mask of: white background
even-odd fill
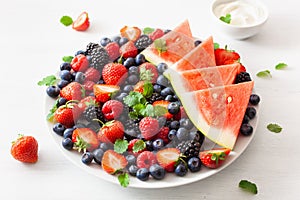
[[[182,1],[178,0],[168,1],[129,1],[82,1],[78,0],[66,1],[13,0],[9,1],[1,0],[0,49],[1,58],[0,63],[1,120],[0,127],[0,176],[1,180],[0,199],[93,199],[273,199],[299,199],[300,169],[299,143],[300,83],[299,53],[300,49],[300,21],[299,6],[291,0],[280,1],[264,0],[270,12],[269,20],[260,35],[244,41],[238,41],[225,37],[216,28],[211,17],[209,0],[197,1]],[[173,28],[183,19],[188,19],[194,35],[203,38],[213,35],[214,39],[223,46],[226,45],[240,53],[243,63],[251,74],[255,82],[255,89],[262,99],[259,116],[259,122],[254,139],[243,154],[231,165],[219,173],[206,179],[195,183],[174,188],[153,190],[125,188],[106,182],[83,171],[65,158],[53,140],[45,122],[44,104],[45,100],[45,88],[37,86],[37,82],[46,76],[58,71],[62,56],[74,54],[77,50],[82,49],[91,41],[98,42],[101,37],[116,34],[123,25]],[[39,161],[32,165],[23,164],[13,159],[10,154],[11,141],[15,139],[19,133],[35,136],[39,143]],[[91,28],[86,32],[77,32],[59,23],[60,17],[67,14],[75,18],[83,11],[88,11],[91,21]],[[259,191],[256,196],[238,189],[238,184],[241,179],[246,179],[256,183]],[[282,125],[283,131],[277,135],[266,130],[267,124],[273,122]],[[255,76],[258,71],[269,69],[274,76],[270,79],[262,79]],[[289,64],[285,71],[274,71],[274,66],[281,61]]]

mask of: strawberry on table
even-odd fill
[[[112,120],[104,124],[99,131],[97,135],[98,139],[100,142],[111,143],[116,143],[114,142],[118,139],[123,139],[124,135],[124,127],[122,123],[120,121],[116,120]]]
[[[36,139],[32,136],[28,136],[20,135],[19,136],[17,139],[17,140],[12,142],[11,151],[11,155],[17,160],[21,162],[28,163],[36,163],[38,160],[38,143]]]
[[[111,120],[116,119],[122,114],[123,110],[123,105],[120,101],[114,100],[110,100],[106,102],[105,102],[102,107],[102,112],[107,120]]]
[[[103,155],[101,163],[102,167],[103,170],[110,174],[113,174],[119,171],[124,169],[127,165],[127,161],[125,157],[123,155],[119,154],[116,152],[112,150],[109,150],[105,151],[104,155]]]
[[[89,65],[89,62],[86,56],[82,54],[78,54],[80,55],[75,56],[72,60],[70,64],[71,64],[72,69],[76,72],[81,71],[79,72],[83,72],[87,70]]]
[[[95,84],[93,87],[94,94],[98,102],[102,102],[103,103],[109,100],[113,94],[114,94],[120,90],[120,87],[116,85],[100,84]]]
[[[215,54],[216,64],[218,66],[220,65],[231,64],[235,62],[238,62],[240,58],[240,55],[236,52],[232,50],[228,50],[226,45],[225,49],[221,48],[216,49],[214,53]]]
[[[87,12],[82,12],[84,13],[81,13],[77,19],[73,22],[72,27],[75,30],[80,31],[84,31],[88,29],[90,25],[88,14]]]
[[[227,148],[219,148],[215,149],[202,151],[199,153],[199,157],[203,165],[209,168],[215,169],[216,168],[220,167],[224,162],[228,156],[231,150]]]
[[[120,49],[120,53],[122,57],[126,59],[126,58],[133,57],[133,58],[136,57],[137,53],[138,55],[138,50],[133,41],[128,41],[128,42],[121,46]]]
[[[127,38],[129,40],[134,42],[135,41],[139,38],[141,34],[141,30],[137,27],[134,27],[124,26],[120,31],[121,36]]]
[[[72,138],[72,142],[74,142],[74,149],[76,149],[80,152],[83,151],[85,152],[86,150],[91,151],[95,149],[99,146],[99,141],[95,132],[92,130],[88,128],[77,128],[73,131]]]
[[[60,91],[60,97],[62,97],[69,101],[72,100],[81,100],[85,95],[84,87],[79,83],[77,82],[71,82]]]
[[[109,63],[104,66],[102,73],[103,80],[104,80],[106,84],[111,85],[120,85],[124,82],[128,75],[126,67],[124,65],[117,63]]]
[[[168,172],[172,172],[175,170],[175,166],[178,161],[180,157],[180,150],[176,148],[165,148],[167,149],[159,150],[156,155],[158,163]]]

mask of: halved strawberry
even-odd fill
[[[141,30],[137,27],[134,27],[124,26],[120,31],[121,36],[127,38],[129,40],[134,42],[135,41],[139,38],[141,34]]]
[[[99,146],[99,141],[95,132],[92,130],[88,128],[78,128],[74,130],[72,136],[72,140],[74,143],[74,149],[76,149],[80,152],[83,151],[85,152],[86,150],[91,151],[95,149]]]
[[[156,155],[159,165],[163,167],[167,172],[173,172],[175,169],[175,165],[179,159],[180,157],[180,150],[176,148],[167,148],[165,149],[159,150]]]
[[[85,95],[84,87],[81,84],[77,82],[71,82],[60,91],[60,96],[64,98],[69,101],[72,100],[81,100]]]
[[[81,13],[77,19],[73,22],[72,27],[75,30],[80,31],[84,31],[88,29],[90,24],[88,14],[87,12],[82,12],[84,13]]]
[[[124,169],[127,165],[127,161],[125,157],[123,155],[119,154],[116,152],[112,150],[109,150],[105,151],[104,155],[103,155],[101,163],[102,167],[103,170],[110,174],[113,174],[120,170]]]
[[[227,148],[217,148],[215,149],[202,151],[199,153],[199,157],[203,165],[209,168],[213,168],[214,169],[220,167],[224,162],[228,156],[231,150]]]
[[[225,49],[221,48],[216,49],[214,52],[217,66],[221,65],[230,64],[236,61],[239,61],[240,57],[240,55],[236,52],[232,50],[228,50],[226,46]]]
[[[120,89],[120,87],[116,85],[99,84],[95,84],[93,88],[94,94],[98,102],[102,102],[103,103],[109,100],[113,94],[119,91]]]
[[[170,102],[166,100],[160,100],[153,102],[153,104],[151,105],[156,106],[161,106],[167,109]],[[173,117],[173,115],[171,113],[167,112],[164,116],[165,117],[168,119],[174,118]]]
[[[137,53],[138,55],[138,50],[133,41],[128,41],[128,42],[121,46],[120,49],[120,54],[123,58],[136,57]]]

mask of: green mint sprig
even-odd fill
[[[71,62],[74,57],[72,56],[64,56],[62,59],[64,62],[71,63]]]
[[[60,18],[60,22],[64,25],[67,26],[69,26],[73,23],[73,19],[69,16],[63,16]]]
[[[272,132],[276,133],[280,133],[282,131],[282,127],[280,125],[273,123],[271,123],[267,125],[267,129]]]
[[[264,70],[259,72],[255,75],[258,77],[263,78],[271,78],[272,76],[270,71],[268,70]]]
[[[54,75],[50,75],[46,77],[45,77],[37,83],[39,86],[43,86],[43,85],[47,86],[51,86],[55,84],[57,80],[56,76]]]
[[[257,194],[258,192],[258,190],[256,184],[251,182],[247,180],[241,180],[239,183],[239,187],[245,190],[246,191],[247,191],[253,194]]]
[[[114,151],[120,154],[121,154],[127,151],[128,146],[128,142],[127,140],[117,139],[114,144]]]
[[[159,54],[163,53],[167,51],[167,47],[166,40],[159,38],[160,39],[156,39],[154,42],[154,46],[159,53]]]
[[[143,33],[147,35],[152,33],[152,31],[153,33],[155,29],[150,27],[147,27],[143,29]]]
[[[224,22],[228,24],[230,24],[231,20],[231,14],[227,13],[229,14],[224,15],[226,16],[221,16],[219,19]]]
[[[275,67],[276,70],[281,70],[285,69],[288,65],[285,63],[278,63]]]
[[[130,180],[128,173],[124,172],[118,175],[118,180],[121,186],[122,186],[126,188],[129,184]]]

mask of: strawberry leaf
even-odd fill
[[[263,70],[265,71],[261,71],[256,74],[257,77],[265,78],[269,77],[270,79],[272,77],[271,72],[268,70]]]
[[[155,106],[154,107],[154,115],[160,117],[158,116],[163,116],[164,115],[168,112],[167,108],[166,108],[162,106],[157,105]]]
[[[229,14],[226,14],[226,16],[221,16],[219,19],[224,22],[228,24],[230,24],[231,20],[231,14],[227,13]]]
[[[148,116],[153,117],[155,116],[154,109],[153,105],[149,104],[148,105],[147,104],[145,108],[144,106],[144,108],[140,110],[140,114],[145,117]]]
[[[74,57],[72,56],[64,56],[62,59],[64,62],[71,63],[71,62]]]
[[[133,152],[136,153],[140,151],[145,149],[146,148],[146,144],[143,140],[139,140],[134,144],[133,148]]]
[[[268,123],[267,128],[268,130],[275,133],[280,133],[282,131],[282,127],[281,126],[277,124],[271,124],[273,123],[269,124]]]
[[[143,29],[143,33],[147,35],[152,33],[155,29],[153,28],[147,27]]]
[[[285,69],[288,65],[285,63],[278,63],[275,67],[276,70],[280,70]]]
[[[73,19],[69,16],[62,16],[60,20],[61,23],[66,26],[70,26],[73,22]]]
[[[129,176],[127,173],[123,173],[119,175],[118,176],[118,180],[121,186],[126,187],[129,185],[129,179],[130,181]]]
[[[148,82],[146,82],[143,87],[143,96],[146,98],[148,98],[152,96],[153,92],[153,87],[152,83]],[[149,69],[148,71],[150,71]]]
[[[258,192],[256,184],[248,181],[246,180],[241,180],[239,183],[239,187],[245,190],[254,194],[257,194]]]
[[[156,39],[154,42],[154,47],[156,48],[159,53],[160,54],[167,51],[167,46],[166,41],[160,38],[161,39]]]
[[[128,141],[126,140],[117,139],[115,142],[114,147],[114,151],[120,154],[124,153],[124,151],[125,153],[128,147]]]
[[[220,45],[218,43],[214,43],[214,49],[216,49],[220,48]]]
[[[43,86],[43,85],[47,86],[51,86],[55,84],[57,80],[56,76],[54,75],[50,75],[46,77],[45,77],[40,81],[37,83],[39,86]]]

